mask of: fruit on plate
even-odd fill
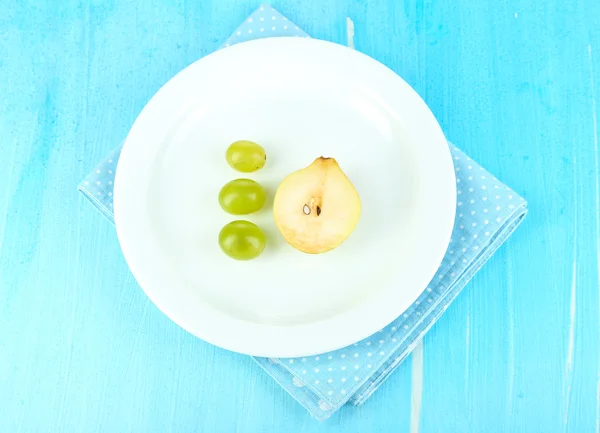
[[[260,169],[265,165],[266,159],[266,154],[264,149],[258,144],[254,142],[246,140],[240,140],[231,144],[226,151],[226,158],[227,162],[231,167],[240,172],[248,173],[256,171]]]
[[[316,254],[327,252],[335,248],[348,238],[355,228],[359,220],[361,212],[361,202],[357,190],[342,170],[334,158],[319,157],[309,166],[287,176],[280,184],[275,195],[273,209],[275,222],[286,241],[295,248],[305,253]]]
[[[219,234],[219,245],[224,253],[230,257],[237,260],[250,260],[255,258],[261,254],[265,247],[266,243],[266,238],[263,232],[258,226],[251,222],[243,220],[238,220],[229,223],[223,227]]]
[[[223,186],[219,193],[219,203],[225,212],[235,215],[241,215],[253,213],[261,209],[264,205],[266,201],[266,193],[263,187],[258,183],[250,179],[236,179],[229,182]]]

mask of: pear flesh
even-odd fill
[[[335,248],[348,238],[355,228],[359,220],[361,212],[361,202],[357,190],[341,169],[334,158],[319,157],[310,165],[287,176],[280,184],[275,194],[273,210],[276,224],[286,241],[292,246],[300,251],[311,254],[324,253]]]

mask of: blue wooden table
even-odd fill
[[[44,2],[7,0],[0,7],[0,432],[413,432],[600,432],[600,199],[597,113],[600,109],[600,5],[598,1],[468,0],[276,1],[273,5],[313,36],[347,44],[347,16],[354,22],[354,46],[394,69],[422,95],[441,123],[448,138],[530,201],[530,215],[520,228],[476,276],[423,341],[422,345],[363,407],[345,407],[324,424],[314,420],[249,358],[218,349],[188,335],[162,315],[138,288],[121,255],[114,228],[77,194],[76,185],[95,164],[124,137],[140,110],[157,89],[183,67],[215,49],[259,3],[250,0],[108,1],[93,0]]]

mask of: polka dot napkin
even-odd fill
[[[407,356],[441,315],[470,279],[511,234],[526,215],[527,206],[524,200],[454,146],[450,145],[456,171],[458,196],[456,220],[450,246],[437,273],[424,292],[413,305],[392,323],[374,335],[349,347],[329,353],[304,358],[284,359],[255,358],[256,362],[312,414],[316,418],[325,419],[347,402],[360,405],[375,391]],[[225,43],[224,47],[252,39],[276,36],[309,37],[302,30],[268,5],[263,5],[246,20]],[[106,157],[79,185],[79,189],[103,215],[113,221],[112,196],[115,169],[120,153],[120,146]]]

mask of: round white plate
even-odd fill
[[[118,164],[114,197],[116,227],[124,255],[139,284],[159,309],[187,331],[213,344],[237,352],[268,357],[290,357],[322,353],[349,345],[385,327],[416,300],[436,272],[448,246],[454,221],[456,193],[454,172],[448,145],[431,111],[406,82],[377,61],[340,45],[307,38],[271,38],[242,43],[210,54],[181,71],[152,98],[135,122],[127,138]],[[305,255],[287,244],[275,227],[271,206],[274,191],[287,174],[305,167],[320,155],[334,157],[362,196],[361,220],[352,235],[337,249],[321,255]],[[258,224],[267,234],[267,247],[259,258],[246,262],[233,261],[221,252],[216,238],[223,225],[238,218],[224,213],[217,202],[220,186],[237,177],[251,177],[266,187],[271,204],[246,218]],[[228,144],[241,138],[259,142],[267,151],[267,164],[261,171],[247,175],[233,171],[224,160]]]

